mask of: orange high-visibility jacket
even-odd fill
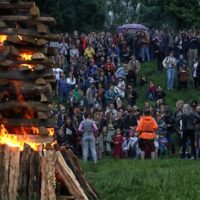
[[[146,139],[154,139],[156,138],[156,134],[155,131],[157,130],[158,126],[156,122],[153,118],[154,117],[148,116],[142,116],[140,120],[139,121],[138,125],[136,129],[136,131],[140,133],[139,138]]]

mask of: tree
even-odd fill
[[[114,27],[121,25],[125,23],[131,23],[136,22],[137,18],[136,11],[137,6],[139,2],[139,0],[108,0],[107,3],[107,11],[108,9],[107,16],[107,20],[106,22],[107,26],[116,26]],[[110,14],[112,14],[112,20],[110,20]]]
[[[57,29],[63,32],[72,32],[73,30],[77,30],[83,32],[88,32],[92,31],[101,30],[103,29],[105,20],[106,12],[106,5],[105,0],[44,0],[46,1],[40,0],[36,0],[37,5],[39,6],[42,12],[42,13],[50,15],[56,18],[57,22],[58,22]]]
[[[165,26],[176,28],[178,29],[180,28],[184,28],[199,27],[200,25],[200,18],[199,20],[200,9],[199,0],[182,1],[178,0],[147,0],[149,1],[142,0],[142,4],[139,15],[139,19],[144,23],[150,25],[148,26],[156,28],[160,27]]]

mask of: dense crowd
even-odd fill
[[[198,91],[200,84],[200,65],[199,61],[200,45],[200,33],[196,31],[190,30],[186,31],[182,30],[175,34],[171,31],[166,33],[156,30],[154,33],[147,31],[126,32],[113,35],[107,32],[84,34],[80,34],[75,30],[72,35],[68,34],[62,34],[60,42],[51,43],[50,45],[57,48],[58,52],[58,56],[54,58],[54,62],[58,65],[53,70],[56,80],[56,84],[54,89],[59,98],[59,104],[54,106],[53,110],[56,115],[56,138],[59,145],[64,145],[73,150],[78,156],[82,156],[85,162],[89,158],[93,158],[94,163],[104,155],[108,155],[119,158],[129,157],[136,158],[150,157],[154,158],[164,155],[177,155],[176,151],[180,152],[182,158],[197,158],[200,154],[200,104],[195,99],[190,102],[184,102],[180,99],[176,104],[176,111],[172,113],[172,109],[166,104],[165,99],[166,93],[160,86],[156,86],[155,83],[146,81],[148,77],[143,76],[140,72],[143,63],[151,60],[155,60],[157,65],[157,73],[161,73],[165,68],[167,72],[167,89],[171,90],[175,89],[173,80],[177,77],[178,82],[177,89],[187,89],[190,76],[193,77],[194,86]],[[157,102],[155,108],[147,101],[142,109],[137,106],[138,93],[136,89],[138,89],[146,84],[147,89],[147,99]],[[175,72],[178,74],[175,78]]]

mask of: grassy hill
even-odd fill
[[[168,91],[167,88],[167,73],[165,69],[163,72],[158,72],[157,69],[156,63],[152,61],[153,62],[146,63],[142,65],[141,70],[139,73],[138,78],[142,75],[144,75],[148,81],[152,81],[156,86],[161,86],[166,93],[166,97],[165,98],[166,104],[170,106],[173,110],[176,102],[181,99],[185,101],[186,102],[188,102],[194,99],[200,101],[200,92],[194,89],[194,87],[192,77],[190,77],[188,89],[186,91],[182,89],[183,90],[178,90],[176,89],[172,91]],[[141,107],[143,106],[145,101],[149,102],[153,105],[155,105],[155,102],[147,100],[147,91],[148,85],[146,85],[141,87],[137,87],[138,97],[139,97],[137,100],[137,104]],[[177,75],[176,73],[175,80],[175,88],[177,88]]]
[[[101,197],[101,200],[166,200],[179,200],[183,199],[192,200],[196,200],[200,198],[200,188],[199,179],[200,175],[199,166],[200,162],[198,161],[175,159],[171,159],[147,160],[143,161],[139,160],[132,160],[128,159],[124,160],[107,159],[103,159],[96,164],[91,163],[83,164],[83,167],[90,181],[99,193]]]
[[[182,200],[180,199],[195,200],[200,199],[200,186],[199,182],[200,172],[199,168],[200,160],[195,161],[189,160],[183,160],[176,158],[170,158],[154,160],[147,160],[143,161],[126,159],[122,160],[117,160],[110,158],[104,158],[96,164],[90,163],[82,164],[87,176],[100,195],[102,200],[169,200]],[[150,62],[142,65],[139,76],[144,75],[148,81],[152,81],[156,86],[160,85],[166,93],[166,99],[165,97],[166,104],[170,106],[173,110],[175,107],[175,103],[180,99],[188,102],[194,99],[200,101],[199,91],[194,89],[192,77],[190,79],[188,88],[186,91],[182,90],[180,91],[176,89],[172,91],[167,91],[166,85],[167,79],[166,69],[162,72],[157,72],[157,68],[155,62]],[[147,89],[148,85],[143,86],[138,86],[137,89],[138,95],[137,104],[141,109],[146,101],[150,102],[154,106],[156,101],[147,101]],[[176,76],[175,88],[177,88],[177,74]]]

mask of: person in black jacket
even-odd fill
[[[174,138],[177,133],[176,132],[176,121],[174,116],[171,110],[167,109],[166,112],[166,113],[162,118],[163,122],[164,121],[166,125],[166,137],[168,141],[169,147],[170,148],[171,148],[172,155],[175,155],[176,151],[175,153],[175,142],[173,138]]]
[[[185,158],[186,148],[187,142],[189,137],[191,144],[191,151],[192,149],[191,156],[192,154],[191,159],[196,159],[196,155],[195,138],[195,124],[199,122],[200,122],[200,116],[192,111],[192,109],[189,104],[184,104],[182,109],[182,113],[179,115],[178,116],[178,121],[181,121],[182,127],[182,158]]]

